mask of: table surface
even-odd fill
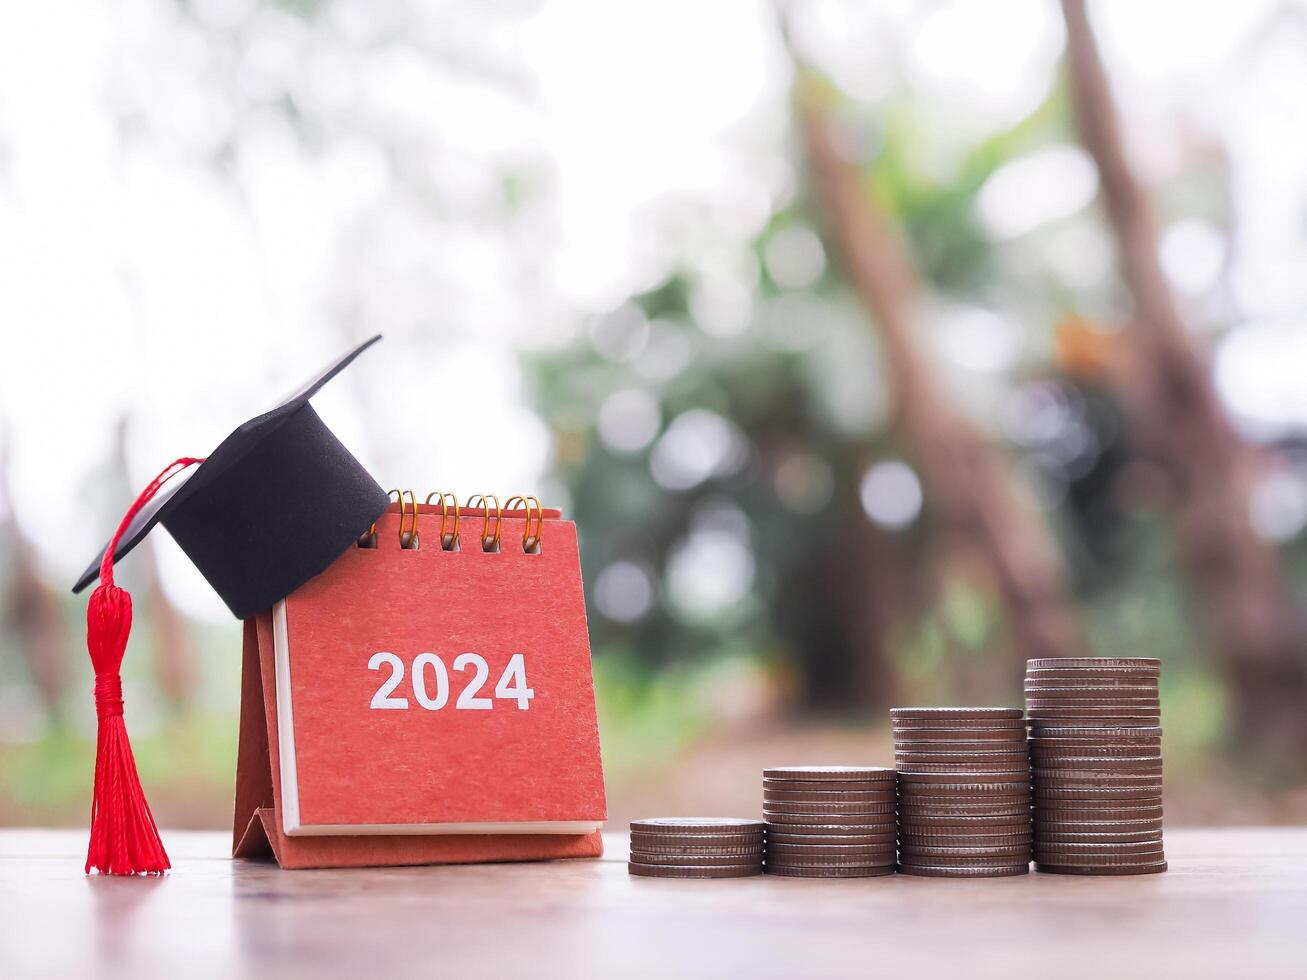
[[[610,835],[604,860],[416,868],[284,872],[267,863],[229,860],[225,834],[166,832],[175,871],[162,878],[118,879],[83,875],[84,833],[71,831],[0,830],[0,976],[255,976],[657,976],[806,977],[881,974],[995,976],[1098,977],[1303,976],[1307,955],[1307,828],[1167,831],[1168,874],[1122,878],[1088,878],[1037,874],[1009,879],[957,881],[907,877],[827,881],[761,877],[737,880],[689,881],[631,878],[625,869],[625,835]]]

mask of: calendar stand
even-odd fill
[[[538,834],[319,836],[287,836],[282,830],[278,757],[277,713],[271,612],[266,612],[244,622],[242,697],[233,830],[233,858],[273,859],[284,869],[302,869],[528,861],[567,858],[594,858],[603,854],[600,832],[582,835]]]

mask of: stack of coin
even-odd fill
[[[1025,726],[1020,709],[994,708],[897,708],[891,710],[899,786],[898,836],[900,872],[929,877],[1001,877],[1028,873],[1031,856],[1030,778]]]
[[[1059,658],[1028,660],[1025,688],[1030,739],[1034,804],[1034,853],[1038,871],[1091,875],[1145,874],[1166,871],[1162,832],[1162,769],[1159,682],[1160,662],[1152,658]]]
[[[895,873],[895,770],[887,767],[830,766],[774,767],[763,771],[763,810],[766,823],[766,872],[777,875],[820,878],[869,877]]]
[[[764,850],[764,829],[762,821],[750,819],[699,817],[682,818],[653,818],[633,821],[630,825],[630,857],[628,869],[632,875],[677,878],[736,878],[761,874]]]

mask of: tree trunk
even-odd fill
[[[1186,329],[1159,261],[1157,225],[1145,190],[1127,162],[1116,109],[1083,0],[1061,0],[1068,34],[1066,50],[1070,87],[1082,143],[1098,165],[1101,193],[1118,245],[1121,274],[1131,294],[1134,309],[1123,339],[1130,346],[1132,382],[1123,400],[1130,415],[1130,430],[1140,454],[1157,460],[1169,475],[1175,501],[1173,518],[1183,563],[1202,623],[1234,692],[1238,710],[1237,727],[1247,748],[1300,752],[1307,747],[1307,623],[1287,590],[1274,549],[1255,534],[1249,520],[1249,491],[1261,463],[1259,451],[1243,441],[1233,429],[1212,387],[1207,367]]]
[[[14,584],[11,607],[6,618],[11,622],[31,678],[49,718],[57,723],[63,698],[68,686],[70,674],[67,656],[70,643],[58,600],[41,575],[36,550],[22,529],[9,483],[8,440],[0,454],[0,496],[6,501],[10,515],[8,525],[14,564]]]
[[[198,679],[196,653],[188,621],[167,596],[161,581],[155,538],[150,535],[135,549],[149,609],[155,679],[166,703],[175,710],[184,710],[193,699]],[[136,491],[132,486],[126,451],[126,419],[118,424],[113,465],[124,486],[128,488],[129,499]]]
[[[920,472],[935,531],[942,539],[943,567],[963,566],[978,569],[992,584],[1006,609],[1015,653],[1018,658],[1062,656],[1080,652],[1081,636],[1078,622],[1068,603],[1063,565],[1049,532],[1015,480],[1006,459],[951,404],[917,343],[922,327],[917,274],[900,241],[865,188],[856,169],[840,156],[830,134],[828,120],[813,98],[803,98],[803,83],[799,84],[801,120],[814,181],[823,199],[830,231],[841,249],[848,278],[875,328],[886,360],[894,416]]]

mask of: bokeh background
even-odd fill
[[[87,819],[95,723],[81,599],[67,592],[138,488],[175,455],[205,452],[343,348],[379,330],[387,337],[314,404],[385,486],[538,494],[579,522],[613,821],[654,813],[755,813],[761,765],[890,760],[886,708],[895,704],[1019,704],[1024,657],[1081,653],[1160,656],[1172,822],[1290,822],[1307,816],[1307,383],[1307,4],[1277,0],[1136,3],[968,2],[500,0],[489,4],[406,0],[51,0],[0,5],[0,823],[78,826]],[[238,702],[240,628],[163,532],[122,568],[139,610],[125,669],[127,718],[148,794],[162,825],[218,828],[229,823]]]

